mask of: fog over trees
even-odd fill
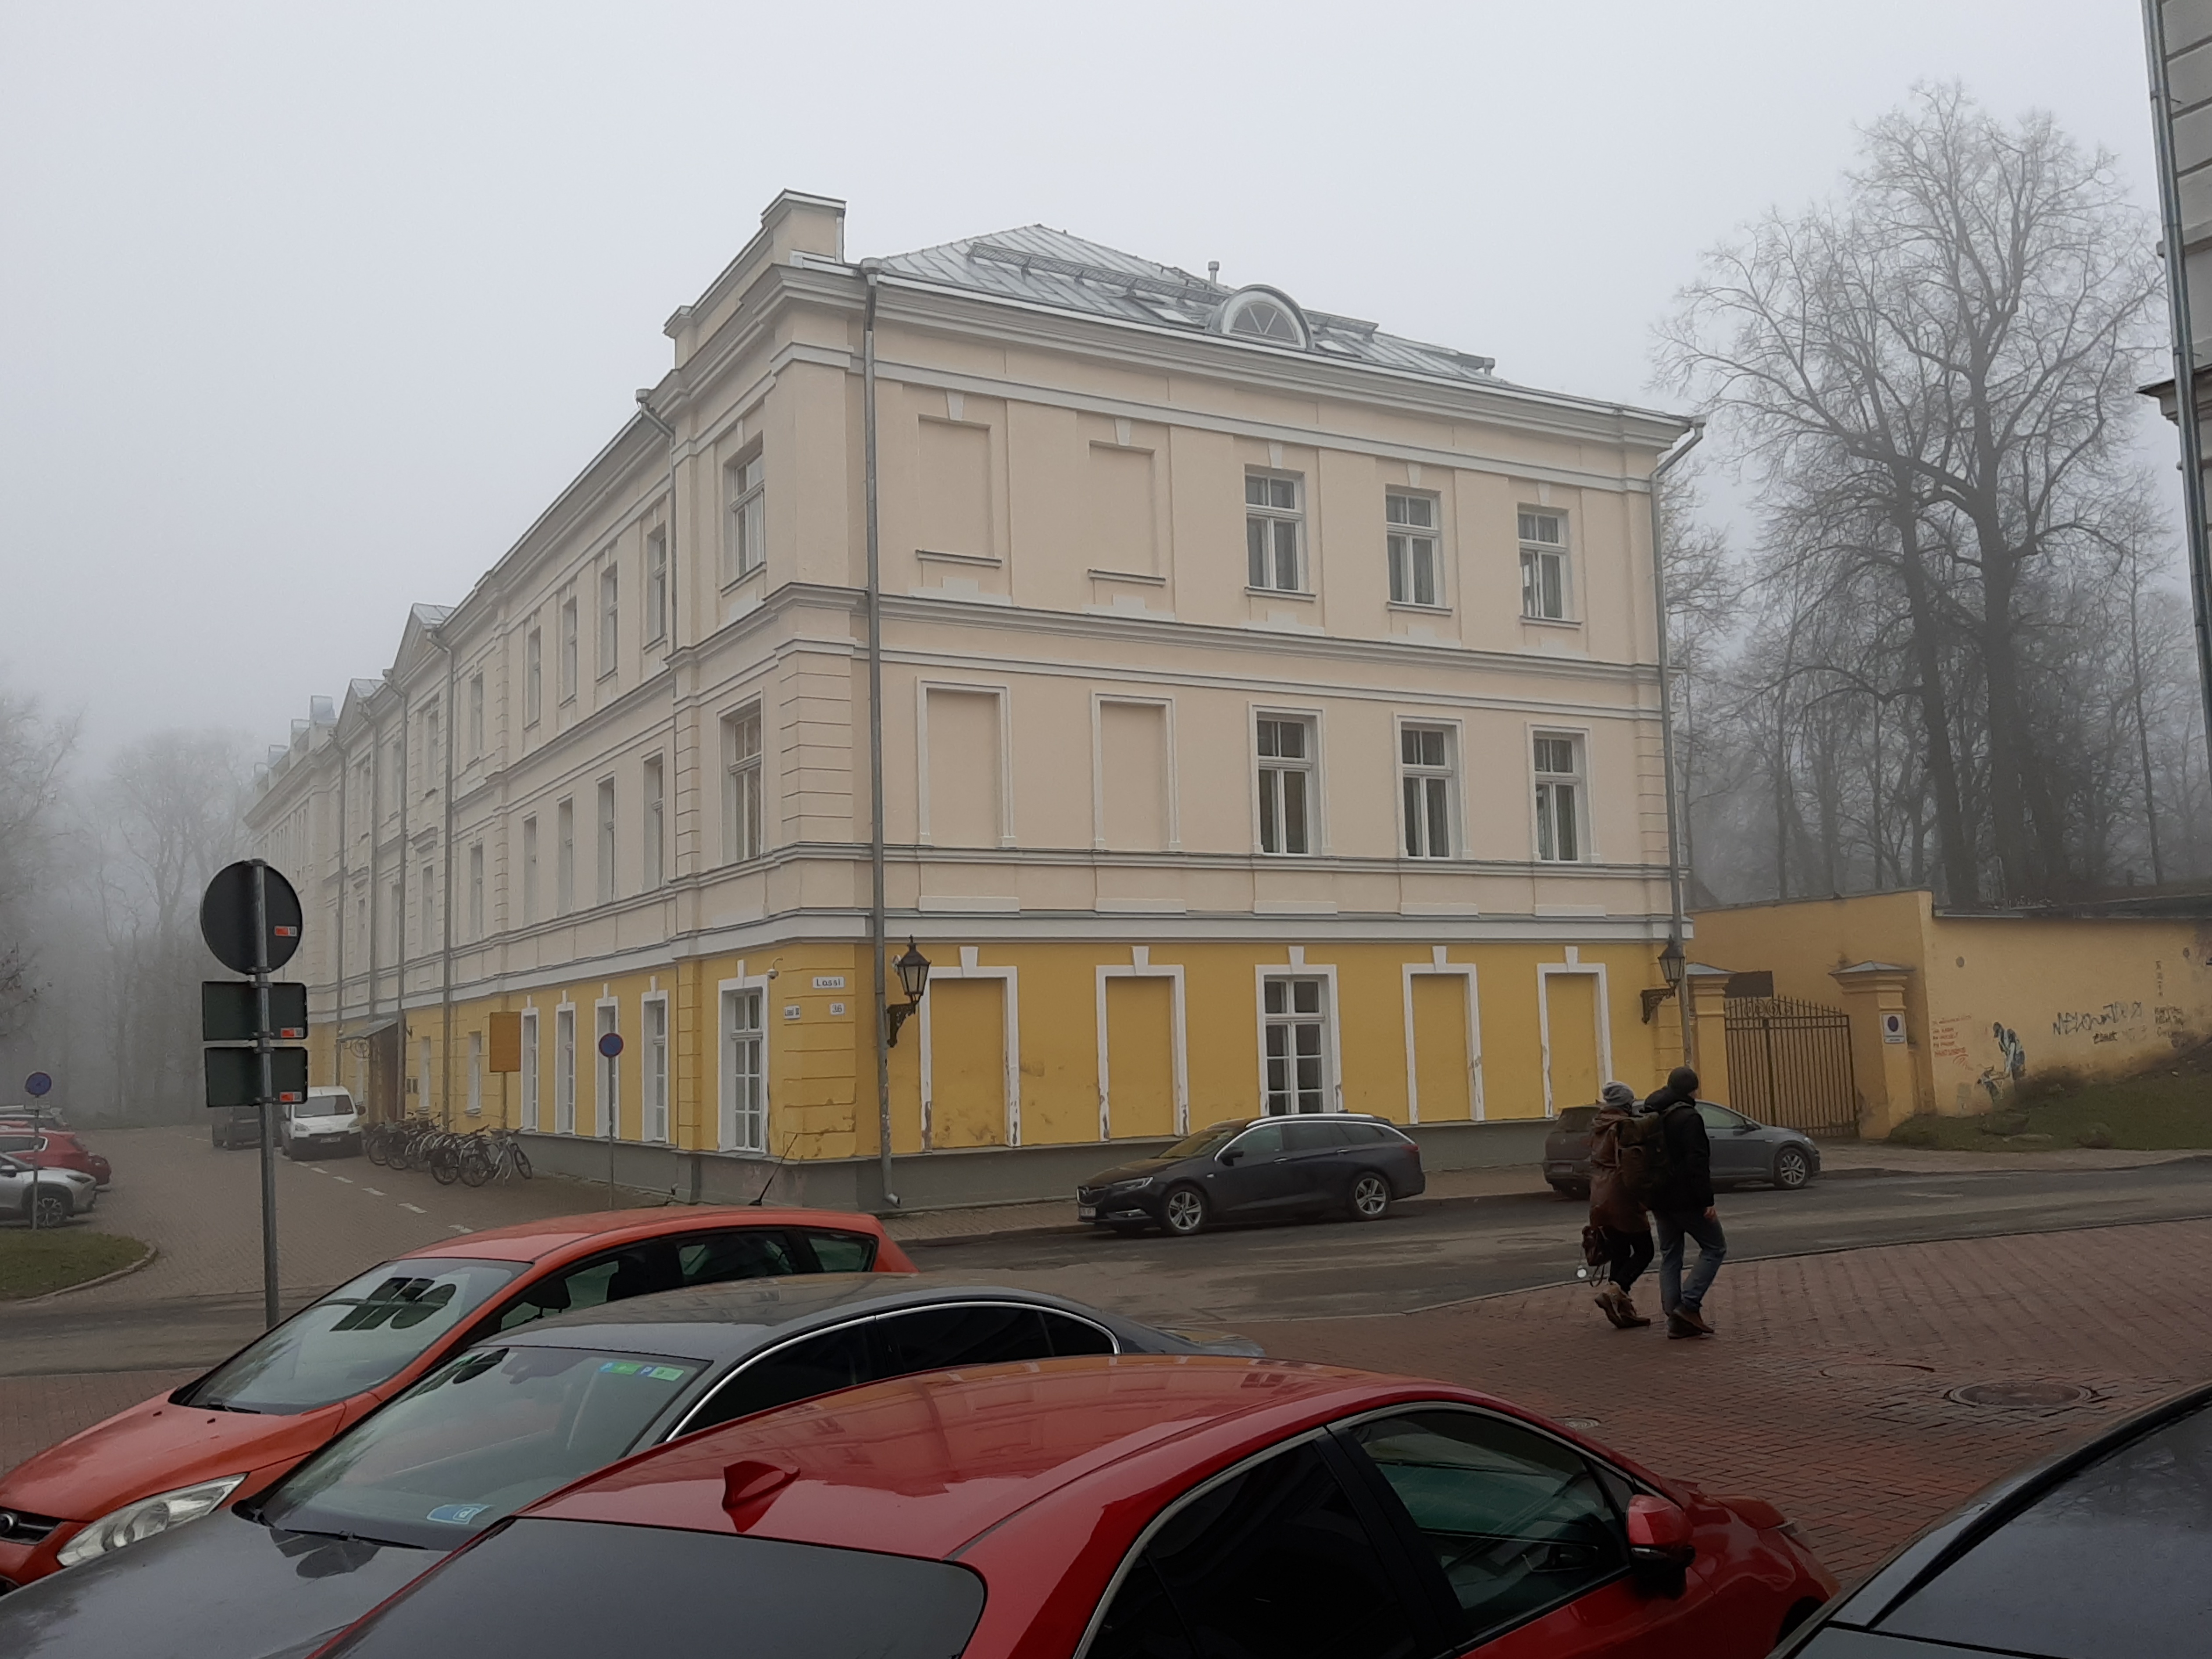
[[[1734,553],[1698,524],[1694,489],[1674,492],[1671,595],[1686,708],[1681,751],[1696,869],[1705,889],[1724,901],[1927,885],[1953,905],[2054,902],[2117,886],[2204,875],[2212,864],[2212,833],[2188,610],[2174,542],[2139,451],[2146,382],[2162,372],[2163,293],[2151,214],[2129,199],[2108,154],[2085,153],[2043,114],[2007,123],[1950,86],[1929,88],[1866,129],[1861,162],[1831,202],[1758,220],[1714,251],[1660,332],[1659,364],[1668,389],[1711,414],[1711,451],[1749,487],[1756,521]]]

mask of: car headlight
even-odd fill
[[[205,1515],[219,1506],[246,1476],[240,1474],[152,1496],[122,1506],[84,1528],[58,1552],[58,1561],[64,1567],[79,1565]]]
[[[1154,1178],[1149,1176],[1115,1183],[1108,1190],[1109,1193],[1115,1195],[1139,1191],[1152,1186]]]

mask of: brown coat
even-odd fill
[[[1628,1194],[1620,1178],[1618,1129],[1632,1114],[1608,1105],[1601,1107],[1593,1123],[1590,1144],[1591,1181],[1589,1214],[1591,1223],[1620,1233],[1650,1232],[1650,1221],[1642,1206]]]

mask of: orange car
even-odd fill
[[[0,1592],[122,1547],[260,1490],[465,1345],[548,1315],[661,1290],[743,1278],[829,1271],[915,1272],[915,1266],[872,1217],[825,1210],[673,1207],[559,1218],[469,1235],[403,1256],[360,1275],[264,1335],[203,1377],[88,1428],[29,1459],[0,1479]]]

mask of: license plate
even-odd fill
[[[1078,1216],[1079,1220],[1095,1220],[1098,1213],[1097,1205],[1079,1205]]]

